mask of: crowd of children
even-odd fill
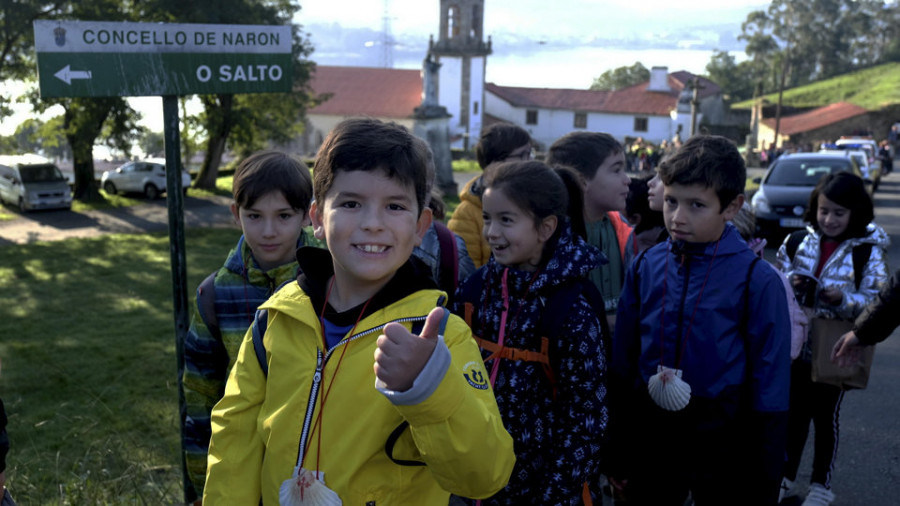
[[[287,155],[268,150],[246,158],[235,171],[232,212],[243,233],[223,266],[201,283],[184,349],[183,454],[198,504],[600,504],[602,483],[630,505],[762,505],[776,505],[787,495],[806,492],[806,506],[831,504],[839,409],[845,390],[812,381],[806,319],[853,321],[876,296],[888,277],[885,253],[888,237],[874,222],[873,204],[859,178],[845,173],[826,177],[813,192],[806,218],[810,226],[801,239],[785,239],[774,266],[764,260],[744,195],[745,165],[733,142],[719,136],[695,135],[654,163],[652,173],[628,177],[626,148],[607,133],[575,132],[558,139],[537,162],[526,130],[501,123],[484,130],[475,150],[483,172],[466,185],[447,228],[433,217],[442,207],[430,198],[435,166],[429,146],[395,123],[351,118],[339,124],[323,142],[310,177],[306,166]],[[834,360],[848,362],[873,340],[869,326],[861,324],[834,346]],[[815,455],[809,492],[794,485],[811,420],[815,425]],[[820,286],[804,311],[797,304],[805,289],[800,274],[815,276]]]

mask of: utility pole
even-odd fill
[[[393,64],[392,57],[392,48],[394,44],[391,33],[390,0],[383,0],[383,7],[382,46],[382,67],[387,68],[392,68]]]
[[[699,78],[695,76],[689,82],[692,88],[691,111],[691,124],[690,135],[692,136],[697,133],[697,120],[699,105],[699,90],[704,87],[700,83]]]

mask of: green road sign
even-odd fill
[[[169,24],[38,20],[34,22],[40,92],[42,97],[151,96],[223,93],[290,92],[292,83],[291,26]]]

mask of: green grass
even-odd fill
[[[900,104],[900,88],[896,85],[900,80],[900,63],[893,62],[853,72],[793,89],[785,90],[782,101],[784,105],[794,107],[819,107],[838,102],[848,102],[862,107],[868,110],[877,110],[892,104]],[[749,109],[754,104],[752,100],[732,104],[733,109]],[[777,103],[777,92],[762,97],[770,103]]]
[[[143,235],[114,235],[49,243],[3,246],[0,250],[0,354],[3,359],[0,387],[9,417],[10,453],[8,459],[7,484],[22,505],[171,504],[182,501],[175,345],[168,238],[165,234]],[[238,236],[234,230],[193,229],[186,237],[189,296],[207,273],[219,267]]]
[[[453,172],[480,172],[481,168],[475,160],[467,159],[461,159],[452,161],[452,168]]]

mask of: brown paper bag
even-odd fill
[[[859,362],[849,367],[841,367],[831,362],[831,353],[834,346],[840,337],[851,330],[853,325],[853,321],[836,320],[820,318],[812,318],[810,332],[810,342],[812,350],[812,381],[836,386],[845,390],[866,388],[874,354],[874,346],[866,347]]]

